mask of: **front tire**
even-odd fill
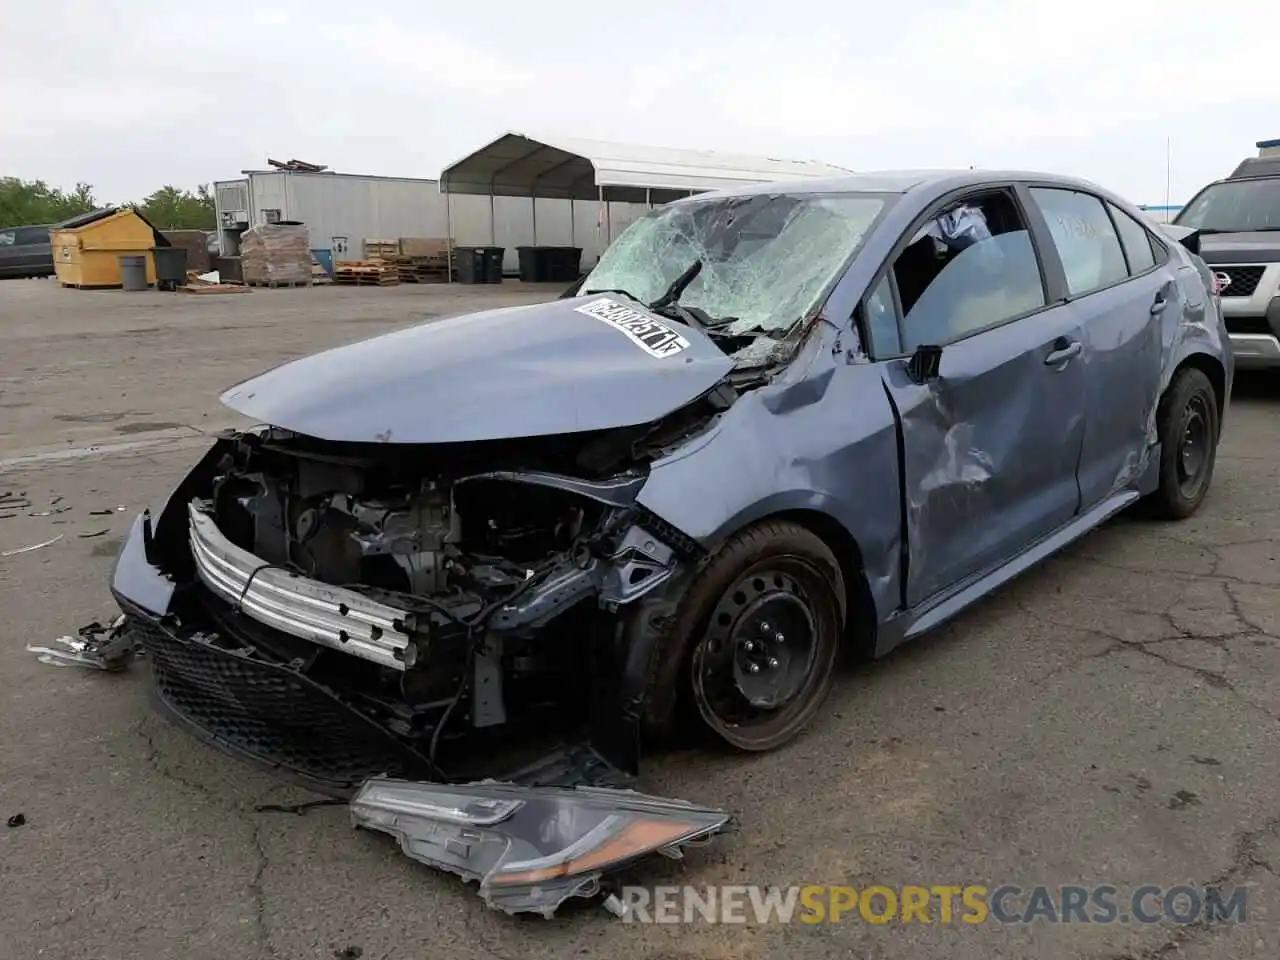
[[[1172,520],[1184,519],[1195,513],[1206,496],[1213,474],[1220,431],[1219,410],[1215,389],[1204,372],[1191,366],[1178,371],[1162,397],[1158,411],[1157,426],[1161,448],[1159,486],[1149,497],[1150,512],[1157,518]]]
[[[845,620],[845,585],[839,562],[824,542],[808,529],[789,521],[765,521],[735,534],[692,582],[675,615],[683,662],[681,680],[684,696],[711,734],[735,748],[751,752],[769,751],[795,738],[812,719],[831,689],[838,647]]]

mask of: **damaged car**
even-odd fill
[[[828,182],[755,185],[692,197],[649,212],[610,246],[590,274],[558,300],[438,320],[289,362],[228,390],[222,402],[262,426],[221,435],[167,499],[137,518],[114,569],[113,588],[129,635],[148,660],[159,706],[207,740],[351,801],[357,823],[394,834],[409,854],[478,881],[494,905],[548,912],[568,896],[595,892],[604,873],[650,852],[675,853],[728,827],[728,813],[633,793],[643,744],[695,731],[740,751],[769,751],[793,739],[819,714],[841,656],[879,656],[934,627],[1131,504],[1174,519],[1195,512],[1209,488],[1234,367],[1211,277],[1186,230],[1179,241],[1114,194],[1086,182],[1039,174],[971,172],[861,175]]]

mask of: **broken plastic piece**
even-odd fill
[[[18,813],[11,816],[7,819],[7,826],[10,828],[15,828],[23,826],[26,822],[25,814],[21,813]]]
[[[480,883],[480,894],[488,905],[509,913],[533,912],[550,918],[566,899],[599,895],[601,876],[651,854],[675,851],[688,844],[707,840],[731,827],[733,817],[724,811],[614,788],[528,787],[489,781],[455,786],[381,778],[367,780],[350,804],[354,825],[396,836],[406,856]]]
[[[80,628],[76,637],[64,636],[55,640],[61,647],[26,646],[28,651],[37,654],[40,662],[57,666],[81,666],[112,672],[122,670],[141,652],[132,632],[127,629],[125,615],[119,615],[108,628],[95,621]]]
[[[0,557],[8,557],[34,551],[50,545],[62,539],[64,535],[61,534],[42,542],[22,547],[0,552]]]

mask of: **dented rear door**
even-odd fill
[[[900,421],[908,552],[905,602],[911,608],[975,575],[988,571],[1071,519],[1077,512],[1080,499],[1076,473],[1084,436],[1085,375],[1079,354],[1082,332],[1073,313],[1064,306],[1054,306],[969,336],[943,347],[939,378],[920,385],[909,379],[905,359],[883,365],[883,378]]]

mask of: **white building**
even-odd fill
[[[308,225],[312,249],[330,250],[335,259],[360,259],[364,240],[404,237],[452,237],[457,246],[505,246],[505,271],[516,272],[519,246],[550,245],[582,247],[584,265],[593,264],[605,246],[643,212],[679,197],[746,183],[839,177],[850,171],[822,163],[780,160],[562,138],[540,139],[509,132],[446,168],[439,180],[381,177],[274,169],[243,171],[240,179],[215,182],[215,207],[222,254],[237,256],[239,235],[245,229],[265,222],[298,221]]]

